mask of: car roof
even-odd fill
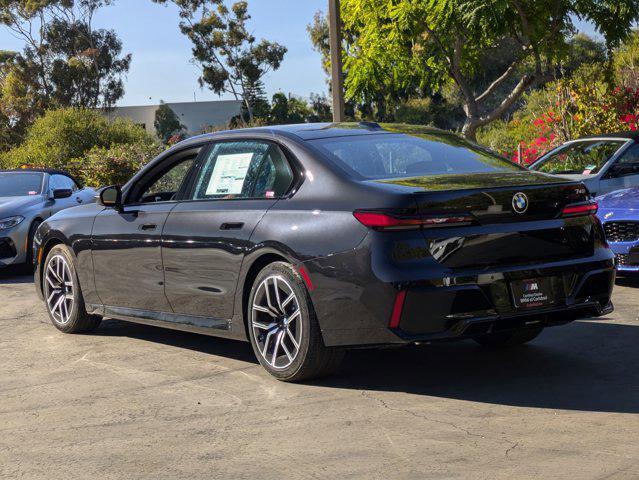
[[[361,122],[357,123],[308,123],[244,128],[215,132],[192,137],[176,145],[194,143],[200,141],[213,140],[222,136],[249,135],[253,134],[277,136],[294,137],[303,140],[311,140],[323,138],[364,135],[402,133],[387,130],[380,125],[374,122]]]
[[[612,139],[630,140],[639,141],[639,131],[623,131],[621,132],[616,132],[604,134],[597,135],[593,135],[581,137],[575,140],[603,139],[609,138]]]

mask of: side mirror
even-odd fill
[[[120,186],[109,186],[101,190],[98,197],[98,203],[103,206],[109,208],[113,208],[117,210],[121,209],[122,203],[122,194]]]
[[[71,189],[56,189],[54,190],[53,191],[53,198],[56,199],[63,199],[68,198],[72,196],[73,192]]]

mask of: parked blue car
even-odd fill
[[[595,198],[599,205],[598,216],[603,224],[607,240],[617,259],[617,270],[622,271],[639,271],[639,187],[633,187],[612,192]]]

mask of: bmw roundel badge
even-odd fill
[[[529,204],[528,198],[525,194],[520,192],[514,195],[512,201],[512,206],[514,211],[519,214],[523,214],[527,211]]]

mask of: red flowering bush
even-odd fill
[[[636,131],[639,127],[639,89],[617,88],[610,90],[601,83],[579,84],[571,80],[562,80],[548,86],[544,91],[539,92],[534,105],[528,105],[525,117],[515,115],[515,119],[501,125],[512,133],[508,135],[492,133],[492,141],[490,145],[516,162],[524,164],[530,164],[549,151],[566,141],[589,135],[595,135],[627,130]],[[507,144],[495,145],[494,139],[506,140]]]

